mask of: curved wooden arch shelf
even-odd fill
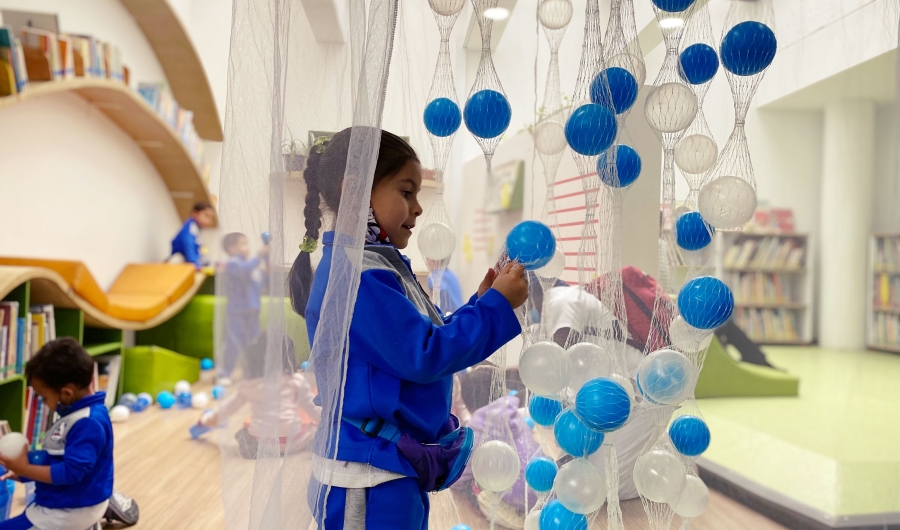
[[[186,31],[166,0],[120,0],[132,15],[153,49],[162,67],[174,96],[181,106],[193,112],[195,129],[201,138],[213,141],[223,141],[222,127],[213,95],[201,61]]]
[[[193,204],[199,201],[211,202],[211,197],[197,166],[193,161],[176,131],[170,126],[135,92],[121,82],[103,79],[80,78],[71,80],[31,83],[20,94],[0,98],[0,110],[22,102],[48,95],[67,92],[75,93],[96,107],[115,123],[141,147],[156,168],[170,192],[171,197],[182,220],[190,216]]]

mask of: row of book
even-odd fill
[[[883,313],[875,313],[872,322],[871,339],[875,346],[881,346],[896,349],[900,348],[900,315]]]
[[[873,301],[874,305],[881,308],[896,308],[900,309],[900,277],[882,273],[874,278]]]
[[[900,237],[896,236],[890,237],[877,237],[875,243],[875,247],[874,266],[876,270],[896,271],[900,270]]]
[[[733,272],[725,274],[725,282],[731,288],[737,303],[762,303],[766,304],[789,303],[798,301],[792,298],[793,288],[792,284],[797,278],[790,275],[784,275],[777,273],[747,272]]]
[[[56,338],[55,327],[55,319],[53,306],[48,304],[31,306],[25,317],[19,317],[19,302],[11,301],[2,301],[0,305],[0,380],[4,379],[23,373],[25,363],[46,343]]]
[[[736,308],[734,315],[735,323],[753,340],[757,342],[794,342],[800,339],[798,331],[800,329],[797,321],[799,317],[796,311],[780,309],[760,309]]]
[[[139,83],[138,92],[163,120],[176,130],[195,163],[199,165],[203,163],[203,144],[194,127],[193,120],[193,112],[180,107],[178,103],[165,83]]]
[[[55,420],[56,412],[50,410],[41,397],[36,394],[32,387],[28,386],[26,392],[24,430],[23,434],[28,438],[32,450],[40,449],[42,444],[43,435]]]
[[[724,257],[723,264],[726,268],[794,269],[802,268],[805,251],[803,241],[799,239],[778,237],[768,237],[764,238],[747,238],[741,243],[733,245],[729,248]]]

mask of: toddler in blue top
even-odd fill
[[[180,253],[186,263],[192,263],[199,269],[206,265],[204,257],[201,252],[202,247],[197,238],[202,228],[212,227],[215,219],[215,211],[211,204],[201,201],[194,205],[190,216],[172,241],[172,253],[170,257]]]
[[[421,530],[427,527],[429,504],[421,462],[407,456],[415,453],[410,446],[431,447],[459,425],[450,415],[453,374],[485,359],[522,331],[513,310],[525,302],[528,291],[523,266],[512,263],[500,271],[489,270],[476,295],[454,313],[445,317],[430,303],[413,275],[408,260],[398,252],[407,246],[422,209],[417,199],[423,175],[417,155],[405,140],[382,130],[372,189],[363,267],[349,331],[348,355],[341,413],[342,425],[320,425],[318,437],[340,434],[323,455],[314,456],[314,481],[308,491],[310,507],[321,529],[332,530],[347,528]],[[334,213],[338,210],[351,133],[347,128],[312,152],[304,175],[308,190],[305,214],[307,243],[318,239],[321,222],[321,201]],[[319,324],[334,248],[334,233],[326,232],[323,238],[323,256],[313,278],[309,253],[315,245],[305,244],[290,273],[293,308],[306,318],[311,344]],[[325,371],[335,368],[314,364],[324,410],[339,393],[329,387]],[[399,442],[382,435],[385,430],[402,433]]]
[[[0,457],[0,463],[10,471],[3,477],[35,482],[35,498],[22,515],[0,524],[0,530],[20,530],[54,528],[89,530],[103,518],[113,491],[113,436],[112,427],[104,402],[106,393],[93,391],[91,387],[94,370],[93,360],[73,338],[62,338],[50,342],[40,349],[24,368],[28,382],[49,408],[61,416],[50,426],[43,439],[42,463],[30,464],[26,446],[18,458],[11,460]]]
[[[221,268],[219,273],[227,303],[224,327],[225,340],[222,365],[219,372],[220,384],[230,384],[230,377],[241,352],[245,351],[258,337],[260,333],[259,315],[261,306],[261,296],[269,248],[267,244],[261,249],[257,256],[252,257],[248,238],[242,233],[234,232],[225,235],[222,242],[223,248],[228,255],[228,259]]]

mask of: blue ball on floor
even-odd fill
[[[217,385],[213,387],[211,392],[213,399],[218,400],[225,396],[226,388],[220,385]]]
[[[308,361],[305,361],[300,364],[301,371],[306,372],[308,371],[309,365]]]
[[[452,530],[471,530],[471,529],[468,525],[462,524],[460,524],[453,527]]]
[[[150,406],[151,404],[150,400],[147,399],[146,396],[140,396],[134,404],[130,407],[133,412],[141,412]]]
[[[190,392],[182,392],[177,395],[177,402],[178,406],[182,408],[191,407],[192,395]]]
[[[205,370],[204,371],[213,369],[214,365],[214,363],[212,359],[208,358],[203,358],[205,359],[202,359],[200,364],[201,370]]]
[[[176,399],[173,393],[168,391],[161,391],[157,396],[156,400],[159,405],[161,409],[168,409],[172,407],[175,403]]]
[[[137,396],[133,393],[129,392],[121,395],[118,401],[118,405],[123,405],[130,409],[132,408],[137,401]]]

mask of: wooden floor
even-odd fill
[[[220,530],[226,528],[223,513],[220,482],[220,454],[214,436],[196,441],[190,439],[187,429],[197,421],[199,414],[195,409],[162,411],[155,406],[142,413],[132,415],[126,423],[115,424],[116,447],[115,452],[116,487],[137,501],[141,511],[140,523],[133,528],[152,530]],[[785,528],[712,490],[710,504],[706,513],[691,523],[691,530],[773,530]],[[490,526],[480,512],[459,495],[455,511],[448,500],[439,496],[433,499],[430,527],[436,530],[448,530],[460,522],[455,514],[457,509],[461,521],[475,530],[488,530]],[[639,500],[625,501],[622,507],[627,530],[651,530]],[[19,485],[13,515],[20,513],[24,506],[22,495],[23,488]],[[591,528],[605,528],[605,511]],[[679,528],[677,516],[671,527]]]

